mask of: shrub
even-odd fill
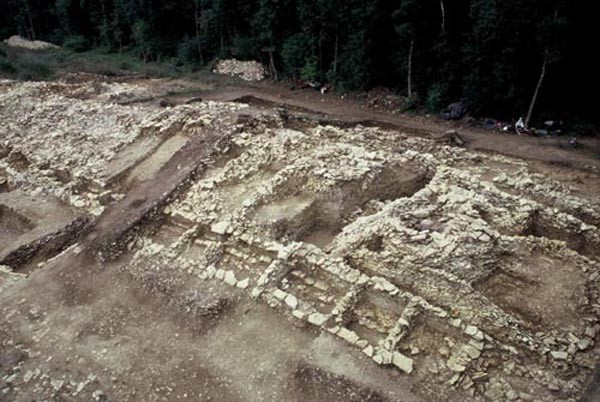
[[[316,80],[318,76],[318,71],[317,60],[314,56],[306,59],[305,64],[300,71],[300,76],[302,80],[308,81],[312,81]]]
[[[232,55],[239,59],[245,60],[255,58],[257,51],[257,45],[255,40],[249,37],[239,36],[234,36],[231,51]]]
[[[63,46],[76,52],[81,52],[89,50],[90,46],[89,41],[83,36],[77,35],[67,37],[63,43]]]
[[[50,65],[50,61],[48,59],[32,53],[24,53],[19,56],[15,62],[16,71],[19,79],[26,80],[45,80],[50,78],[53,76],[54,72]]]
[[[197,43],[195,38],[190,38],[186,36],[183,41],[179,43],[177,51],[177,59],[182,62],[186,64],[191,64],[199,62],[200,56],[198,49]]]
[[[11,75],[15,73],[16,69],[12,63],[5,57],[1,55],[0,56],[0,74],[7,74]]]
[[[119,68],[124,71],[127,71],[132,70],[132,64],[126,61],[122,61],[119,65]]]
[[[435,113],[439,112],[444,106],[443,101],[444,89],[440,83],[434,83],[429,89],[427,93],[427,97],[425,101],[425,105],[426,109],[430,112]]]
[[[296,77],[300,71],[306,67],[307,61],[309,59],[310,43],[308,36],[304,33],[298,33],[285,40],[282,47],[281,54],[285,68],[287,74]]]

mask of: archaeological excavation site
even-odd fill
[[[531,139],[494,133],[460,132],[466,143],[458,147],[444,125],[386,120],[318,102],[295,102],[280,95],[240,89],[205,91],[200,97],[189,95],[178,80],[114,78],[77,73],[49,83],[0,80],[0,401],[598,401],[600,347],[600,161],[574,150],[535,148]]]

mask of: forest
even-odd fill
[[[0,0],[0,38],[16,34],[32,39],[46,40],[81,53],[91,49],[103,49],[108,52],[134,52],[146,63],[169,60],[175,65],[191,65],[199,68],[219,58],[257,59],[263,62],[275,79],[299,79],[331,83],[337,91],[363,90],[379,86],[389,87],[418,107],[435,113],[451,102],[464,101],[474,115],[511,119],[526,115],[533,96],[537,93],[535,120],[562,119],[597,121],[596,102],[589,102],[599,87],[590,42],[598,37],[589,2],[557,0],[171,0]]]

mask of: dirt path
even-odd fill
[[[349,99],[343,99],[333,94],[322,95],[314,90],[291,91],[283,86],[269,83],[260,83],[246,86],[219,87],[202,95],[205,100],[230,101],[252,97],[256,98],[259,105],[262,101],[264,106],[291,106],[315,113],[327,115],[331,118],[338,119],[351,123],[370,125],[392,126],[408,134],[427,137],[441,135],[445,130],[456,129],[469,142],[468,149],[510,156],[585,169],[592,167],[598,171],[600,167],[600,140],[593,138],[582,139],[583,148],[575,149],[568,145],[568,137],[552,137],[542,138],[503,133],[490,130],[485,130],[469,127],[460,122],[447,122],[432,117],[383,113],[367,108],[360,102]]]

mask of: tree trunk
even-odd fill
[[[549,59],[549,48],[547,45],[544,52],[544,57],[540,76],[535,90],[529,107],[525,122],[524,123],[527,128],[530,123],[537,100],[541,86],[545,77],[547,66]],[[558,18],[558,9],[555,9],[554,16],[554,21],[556,22]]]
[[[273,51],[270,51],[269,53],[270,63],[270,67],[273,74],[273,78],[274,78],[276,82],[278,80],[278,76],[277,71],[275,67],[274,59],[273,55]]]
[[[538,95],[544,79],[545,78],[547,63],[548,63],[549,51],[547,47],[546,47],[540,76],[536,87],[530,104],[525,122],[525,126],[528,127],[530,123],[533,113],[534,108],[537,101]]]
[[[334,50],[334,54],[333,69],[334,74],[337,74],[338,56],[338,48],[339,36],[337,32],[336,33]]]
[[[318,54],[319,52],[318,61],[318,67],[320,74],[321,77],[323,77],[323,64],[322,62],[323,58],[323,54],[322,45],[324,38],[323,32],[321,31],[319,32],[318,49]]]
[[[29,22],[30,26],[30,30],[31,40],[35,40],[36,38],[34,26],[31,11],[28,0],[23,0],[25,7]]]
[[[414,43],[414,39],[411,39],[411,40],[408,59],[408,65],[407,84],[407,88],[408,96],[409,100],[412,100],[413,96],[412,87],[412,65],[413,57]]]
[[[444,35],[445,33],[445,23],[446,25],[445,9],[444,0],[440,0],[441,16],[441,30]]]
[[[104,37],[105,42],[106,40],[106,45],[110,46],[109,31],[108,21],[105,4],[104,0],[103,0],[99,3],[101,3],[101,7],[103,20],[102,34]]]
[[[198,5],[197,0],[194,0],[195,23],[196,39],[197,51],[198,49],[201,64],[204,64],[201,45],[200,36],[200,23],[199,18]]]

